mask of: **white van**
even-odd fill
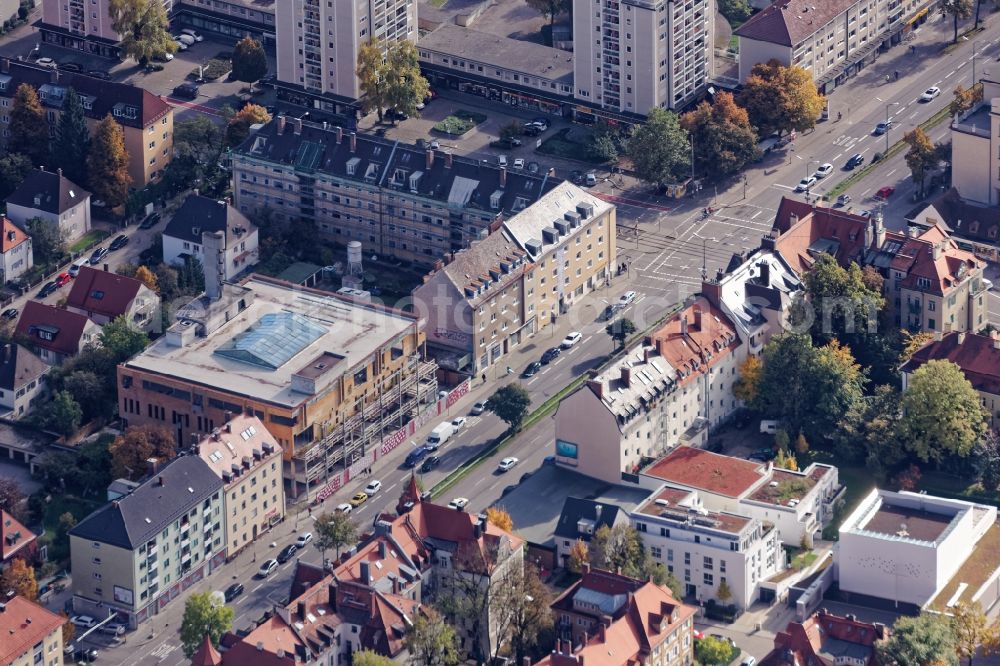
[[[425,445],[429,450],[434,451],[441,446],[454,434],[455,430],[453,426],[450,422],[440,424],[433,429],[426,439]]]
[[[81,267],[87,265],[88,261],[88,257],[82,257],[73,262],[73,263],[68,270],[69,275],[75,278],[79,274]]]
[[[778,427],[778,421],[774,420],[761,420],[760,425],[760,433],[765,434],[769,434],[773,435],[777,433]]]

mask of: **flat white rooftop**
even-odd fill
[[[125,364],[129,367],[231,392],[251,398],[291,408],[315,396],[292,389],[292,375],[314,378],[328,372],[340,376],[371,357],[374,352],[398,338],[416,324],[415,319],[403,313],[371,305],[359,304],[338,296],[252,276],[241,284],[253,291],[254,297],[243,311],[205,337],[197,337],[183,347],[170,344],[165,335]]]

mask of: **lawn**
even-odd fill
[[[976,545],[972,553],[962,565],[949,582],[931,602],[931,607],[941,611],[946,610],[946,605],[954,595],[961,583],[966,583],[967,586],[960,597],[959,601],[969,602],[973,596],[997,568],[996,554],[1000,549],[1000,526],[994,524]]]
[[[799,456],[800,467],[804,468],[813,462],[829,464],[837,466],[840,484],[846,487],[845,493],[832,521],[823,531],[823,540],[837,540],[839,524],[876,485],[876,481],[867,468],[855,466],[840,466],[832,452],[821,450],[811,450],[804,456]]]
[[[93,229],[71,245],[69,249],[71,253],[81,252],[88,249],[93,244],[98,243],[109,236],[110,232],[100,229]]]
[[[45,531],[40,540],[44,544],[49,546],[49,560],[56,562],[68,559],[69,555],[68,548],[60,548],[53,542],[57,533],[60,515],[69,511],[79,522],[105,502],[94,499],[86,499],[68,495],[53,494],[51,501],[46,504],[45,516],[43,520]]]
[[[931,470],[924,473],[918,484],[918,489],[926,491],[930,494],[964,500],[988,503],[994,505],[1000,505],[1000,494],[986,492],[978,482],[969,483],[968,480],[943,472]]]
[[[203,79],[213,81],[218,79],[228,74],[232,69],[232,64],[231,59],[220,57],[225,54],[219,54],[206,62],[202,67],[201,73],[197,67],[189,74],[189,78],[197,80],[200,74]]]
[[[435,124],[433,128],[435,131],[453,136],[460,136],[470,131],[477,125],[486,121],[487,116],[479,113],[460,109]]]
[[[569,139],[568,134],[571,128],[565,128],[546,138],[537,150],[539,153],[596,164],[601,162],[593,160],[590,152],[590,148],[587,144]]]

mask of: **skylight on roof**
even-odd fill
[[[327,329],[299,314],[286,312],[268,314],[261,317],[255,325],[215,350],[215,354],[236,360],[276,370],[325,334]]]

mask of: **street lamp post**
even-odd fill
[[[895,106],[899,105],[899,102],[893,102],[889,103],[886,103],[885,109],[886,113],[886,130],[885,134],[886,140],[886,154],[889,150],[889,137],[891,129],[889,117],[889,109],[891,106]]]

